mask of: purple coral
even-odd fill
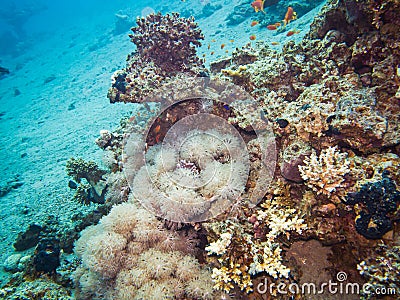
[[[112,80],[112,86],[109,90],[108,97],[112,103],[117,102],[143,102],[146,96],[156,89],[167,79],[181,72],[189,72],[193,74],[200,74],[203,70],[203,61],[196,56],[196,47],[201,46],[200,40],[205,39],[193,18],[181,18],[178,13],[163,15],[159,14],[151,14],[144,18],[137,18],[136,22],[137,26],[131,29],[133,33],[129,35],[133,43],[137,46],[137,50],[128,56],[126,69],[115,71]]]
[[[192,66],[201,65],[201,61],[196,55],[196,47],[201,46],[200,40],[204,39],[203,35],[195,22],[193,17],[187,18],[180,18],[178,13],[174,13],[163,16],[160,13],[156,14],[151,14],[145,18],[137,18],[137,26],[131,29],[133,33],[129,35],[132,41],[137,47],[137,54],[141,56],[143,60],[147,60],[151,61],[157,66],[166,71],[189,71]]]

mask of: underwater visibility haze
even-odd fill
[[[359,299],[399,299],[400,291],[400,5],[399,0],[277,0],[71,1],[25,0],[1,2],[0,7],[0,202],[0,299]]]

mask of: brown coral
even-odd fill
[[[141,102],[146,95],[156,88],[160,86],[162,82],[172,77],[179,72],[188,72],[193,74],[197,74],[202,70],[203,66],[202,62],[196,55],[196,47],[201,46],[200,40],[205,39],[193,18],[181,18],[178,13],[174,13],[165,15],[157,14],[151,14],[144,18],[138,18],[136,22],[137,26],[132,28],[131,41],[137,46],[137,50],[128,56],[126,69],[116,71],[112,77],[112,86],[109,90],[108,97],[112,103],[117,102]]]

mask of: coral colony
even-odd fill
[[[103,171],[93,162],[72,158],[66,166],[78,200],[85,204],[93,202],[103,208],[99,222],[85,228],[75,242],[73,251],[79,259],[71,270],[76,299],[265,299],[312,299],[313,295],[279,294],[276,289],[268,289],[263,296],[257,287],[267,279],[268,283],[301,284],[309,281],[315,269],[324,270],[314,276],[335,281],[337,272],[346,272],[349,282],[370,284],[370,293],[361,290],[356,297],[374,298],[379,288],[392,289],[397,295],[384,299],[396,299],[400,293],[399,271],[400,167],[400,39],[400,2],[393,0],[383,1],[329,0],[315,18],[306,37],[299,44],[289,41],[279,53],[262,41],[237,48],[230,57],[212,61],[208,70],[196,52],[204,37],[194,18],[185,18],[177,14],[152,14],[137,20],[130,37],[137,49],[128,55],[126,67],[114,73],[108,95],[111,103],[120,102],[135,103],[140,106],[134,114],[121,120],[121,126],[112,132],[103,130],[96,142],[105,152],[104,164],[109,168]],[[33,261],[37,271],[54,273],[59,262],[51,255],[51,270],[36,265],[47,259],[42,255]],[[251,13],[261,15],[265,9],[264,0],[248,4]],[[302,18],[293,14],[285,26],[292,26]],[[317,259],[321,249],[326,249],[327,259]],[[306,251],[292,245],[304,242]],[[323,299],[331,299],[329,292],[325,289]]]
[[[145,298],[235,298],[259,292],[254,288],[263,277],[288,283],[301,279],[299,272],[307,272],[299,261],[289,261],[285,255],[294,241],[315,239],[333,252],[332,259],[325,267],[333,274],[344,269],[353,274],[355,281],[367,280],[376,285],[382,284],[373,268],[377,261],[364,255],[383,255],[378,239],[390,250],[399,241],[393,225],[398,217],[399,199],[399,157],[395,154],[400,137],[398,127],[398,75],[392,67],[399,63],[396,25],[390,17],[399,4],[390,2],[385,10],[371,10],[375,4],[349,1],[345,4],[330,1],[315,20],[307,37],[300,44],[288,43],[280,54],[261,44],[255,48],[248,46],[236,50],[230,59],[211,62],[211,80],[231,82],[242,88],[257,101],[260,111],[250,109],[246,98],[220,104],[221,96],[215,96],[206,102],[194,97],[189,101],[173,103],[167,108],[162,99],[183,91],[173,85],[188,86],[182,74],[201,77],[203,66],[195,53],[203,36],[193,19],[185,19],[176,15],[153,15],[139,19],[130,36],[138,50],[128,56],[126,68],[116,72],[108,95],[111,101],[137,102],[158,101],[161,106],[152,108],[146,103],[149,124],[144,148],[140,147],[140,130],[137,125],[146,121],[137,116],[119,130],[127,137],[124,147],[125,154],[115,156],[127,173],[131,190],[128,201],[115,207],[95,226],[84,230],[74,249],[83,262],[74,275],[76,287],[82,298],[103,297],[124,299]],[[278,163],[273,180],[264,187],[264,195],[256,205],[248,200],[260,175],[256,172],[264,162],[255,133],[260,120],[271,125],[276,138]],[[191,129],[169,133],[187,117],[206,112],[220,117],[239,132],[239,136],[220,131],[217,124],[209,129]],[[347,24],[342,28],[333,25],[339,17]],[[342,253],[352,253],[350,264]],[[362,273],[354,273],[357,263]],[[390,273],[390,266],[380,266]],[[155,96],[150,92],[159,87]],[[209,211],[219,211],[211,217]],[[219,203],[215,199],[226,199]]]

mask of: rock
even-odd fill
[[[51,273],[55,273],[58,266],[60,266],[60,254],[59,241],[52,239],[42,239],[36,248],[33,260],[34,267],[37,272]]]
[[[294,182],[299,183],[303,182],[299,169],[299,165],[304,165],[303,161],[306,156],[307,155],[302,154],[302,155],[293,158],[289,161],[284,161],[281,166],[281,175],[286,179]]]
[[[5,271],[13,273],[20,271],[19,267],[19,263],[22,256],[21,254],[13,254],[7,258],[3,264],[3,267]]]
[[[73,189],[77,189],[78,186],[77,183],[72,180],[69,180],[68,185],[69,188]]]
[[[10,72],[7,68],[1,67],[0,68],[0,77],[2,77],[2,76],[10,73]]]
[[[39,241],[39,236],[43,229],[41,226],[35,224],[31,224],[25,232],[20,232],[14,244],[13,245],[16,251],[21,251],[26,250],[35,246]]]
[[[30,261],[32,257],[31,255],[27,255],[22,257],[21,256],[21,260],[20,258],[18,265],[18,269],[21,271],[24,270]]]

